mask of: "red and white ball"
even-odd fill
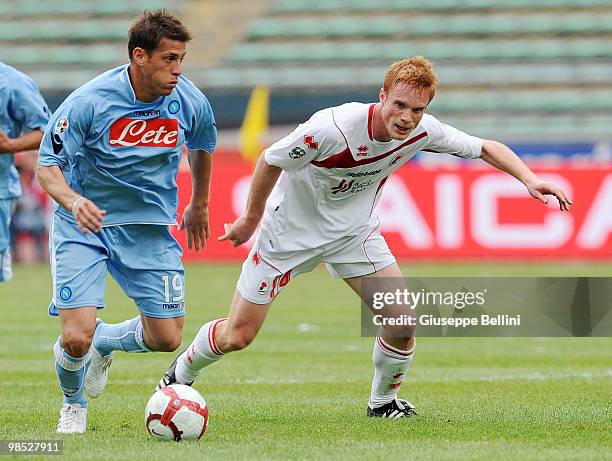
[[[208,421],[208,410],[205,400],[196,390],[189,386],[179,384],[175,384],[156,391],[147,403],[145,411],[145,424],[150,435],[157,439],[178,441],[185,440],[197,440],[201,438],[206,429]]]

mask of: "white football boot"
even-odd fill
[[[92,344],[91,351],[91,361],[85,377],[85,383],[84,385],[87,395],[92,398],[96,398],[100,396],[107,384],[109,369],[112,362],[112,353],[107,356],[102,356]]]
[[[75,403],[74,404],[64,403],[61,409],[56,432],[61,433],[84,433],[86,430],[87,408]]]

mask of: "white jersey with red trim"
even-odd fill
[[[404,141],[377,142],[372,136],[372,119],[375,104],[349,103],[340,106],[321,110],[287,136],[269,147],[264,154],[267,163],[282,168],[283,172],[267,202],[261,228],[262,234],[276,251],[282,252],[316,248],[343,237],[358,234],[377,220],[374,210],[387,177],[418,152],[424,150],[470,158],[480,158],[483,141],[444,124],[426,113],[420,123]]]

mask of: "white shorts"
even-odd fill
[[[237,283],[237,289],[246,300],[256,304],[269,304],[289,282],[298,275],[312,271],[319,264],[323,261],[332,276],[338,278],[348,278],[372,274],[396,262],[395,258],[391,253],[384,238],[376,225],[355,236],[345,237],[320,247],[301,251],[281,252],[271,250],[270,244],[260,235],[243,264],[241,274]]]

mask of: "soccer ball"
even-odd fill
[[[145,425],[150,435],[157,439],[178,441],[185,440],[197,440],[201,438],[206,429],[208,421],[208,410],[205,400],[196,390],[189,386],[178,384],[174,384],[156,391],[148,401],[145,411]]]

